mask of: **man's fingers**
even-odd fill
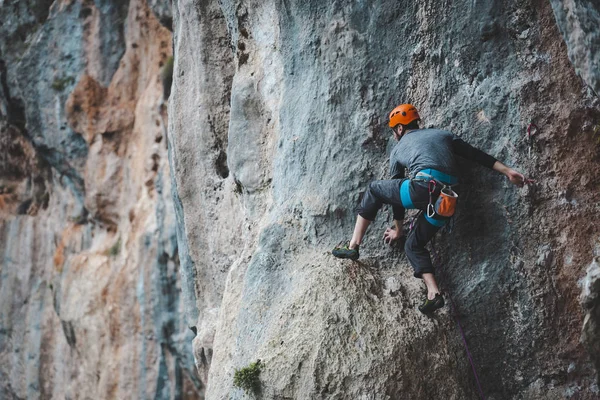
[[[525,178],[524,175],[521,174],[515,171],[514,170],[512,177],[518,182],[523,183],[525,182]]]
[[[384,234],[384,243],[389,244],[391,244],[393,240],[393,239],[391,236],[391,229],[387,228]]]
[[[526,184],[526,179],[524,175],[513,170],[510,176],[510,178],[511,182],[520,187]]]

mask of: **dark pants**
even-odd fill
[[[403,220],[406,208],[415,208],[423,211],[418,217],[405,242],[405,253],[414,270],[414,277],[421,278],[423,273],[435,273],[429,251],[424,247],[428,243],[449,218],[440,217],[436,215],[432,218],[426,218],[427,206],[429,202],[428,182],[412,181],[405,179],[396,179],[394,180],[371,181],[358,209],[358,214],[368,220],[373,221],[383,204],[388,204],[392,206],[395,220]],[[441,190],[441,186],[437,185],[432,194],[432,200],[434,204]],[[401,185],[407,180],[405,184],[404,199],[401,195]]]

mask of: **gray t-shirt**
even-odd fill
[[[395,178],[399,178],[404,177],[404,167],[408,168],[410,174],[413,175],[424,169],[431,168],[453,176],[458,176],[458,170],[453,147],[453,141],[460,139],[450,132],[437,129],[420,129],[411,131],[401,137],[399,141],[392,150],[390,156],[390,175]]]

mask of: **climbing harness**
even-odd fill
[[[434,169],[425,169],[420,171],[415,175],[413,179],[420,180],[432,180],[430,179],[436,180],[439,184],[451,186],[458,184],[458,178],[455,177]]]
[[[539,129],[535,123],[531,122],[530,122],[527,128],[526,143],[527,141],[528,147],[528,157],[531,158],[531,152],[533,144],[533,136],[537,134],[539,130]]]
[[[449,291],[446,291],[446,295],[448,298],[450,305],[450,312],[454,319],[459,330],[468,359],[473,372],[481,400],[486,400],[477,374],[474,362],[467,343],[466,336],[463,329],[458,316],[454,302],[451,297]],[[431,244],[431,250],[437,265],[436,269],[441,271],[439,263],[438,263],[440,259],[435,249],[434,243],[432,239]]]
[[[429,169],[418,172],[412,179],[416,181],[427,182],[428,184],[429,202],[426,211],[427,220],[436,226],[435,215],[448,218],[454,215],[458,198],[458,194],[452,190],[452,185],[456,185],[458,182],[457,178],[432,169]],[[435,203],[433,201],[433,194],[439,184],[442,188],[439,195]]]
[[[424,215],[428,223],[437,227],[443,227],[455,213],[458,196],[452,189],[453,186],[458,184],[458,178],[433,169],[424,169],[413,175],[409,173],[409,179],[403,180],[400,186],[400,198],[402,205],[405,209],[416,209],[411,197],[411,182],[426,182],[428,186],[428,190],[429,200]],[[443,187],[434,203],[434,194],[439,186]]]

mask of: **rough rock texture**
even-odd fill
[[[568,54],[577,72],[595,92],[597,96],[600,92],[600,31],[598,27],[600,24],[600,2],[593,0],[551,0],[551,2],[557,22],[568,48]]]
[[[475,382],[452,315],[459,316],[487,399],[594,399],[598,397],[593,339],[580,343],[585,311],[580,302],[580,285],[600,240],[597,196],[600,178],[595,172],[599,160],[600,112],[598,99],[583,85],[570,61],[549,1],[361,1],[355,2],[223,0],[181,0],[173,2],[174,80],[169,110],[169,146],[182,273],[182,288],[189,324],[198,325],[193,352],[209,399],[235,399],[247,396],[232,386],[234,370],[260,359],[265,366],[261,374],[263,399],[358,399],[478,399]],[[390,212],[382,212],[361,249],[360,263],[336,261],[328,252],[340,240],[349,238],[354,224],[354,209],[369,180],[387,177],[387,153],[393,144],[386,126],[387,111],[405,100],[416,104],[424,117],[424,125],[449,129],[536,180],[536,184],[519,190],[493,172],[465,163],[460,208],[453,231],[440,234],[435,242],[440,283],[454,305],[427,319],[415,309],[424,291],[399,248],[387,248],[380,235],[391,222]],[[538,127],[529,146],[525,139],[530,121]],[[585,61],[597,56],[581,47]],[[564,25],[565,38],[570,36],[570,25]]]
[[[582,338],[583,343],[587,346],[588,350],[597,370],[600,370],[600,279],[600,265],[597,256],[588,269],[585,277],[583,281],[583,289],[581,299],[586,311],[583,327]],[[600,253],[600,245],[595,253]]]
[[[167,114],[158,107],[162,100],[161,67],[172,53],[172,35],[160,24],[144,1],[0,1],[0,233],[0,399],[122,399],[137,398],[174,399],[202,397],[204,388],[195,370],[191,342],[194,335],[181,317],[179,258],[166,145]]]
[[[148,0],[148,5],[159,20],[160,23],[171,31],[172,31],[172,19],[173,21],[172,13],[172,4],[171,0]]]

